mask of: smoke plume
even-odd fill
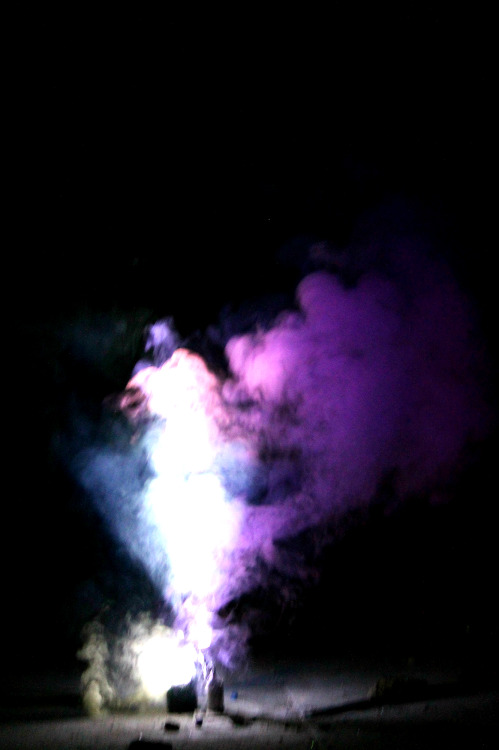
[[[309,273],[298,283],[294,304],[238,335],[229,321],[223,319],[217,332],[232,331],[224,342],[226,366],[222,372],[180,341],[171,321],[161,321],[148,332],[146,357],[135,369],[127,388],[113,403],[127,420],[126,439],[110,441],[108,436],[78,454],[78,474],[118,538],[143,565],[174,610],[177,624],[198,650],[209,652],[211,657],[230,665],[256,624],[235,605],[253,591],[271,588],[281,601],[292,600],[295,581],[305,585],[319,576],[318,562],[323,547],[337,537],[353,512],[362,512],[383,495],[387,511],[414,496],[443,499],[466,461],[469,448],[485,438],[492,425],[483,377],[486,368],[472,306],[444,260],[415,242],[380,244],[352,249],[348,265],[344,255],[318,245],[309,253]]]

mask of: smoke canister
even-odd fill
[[[186,685],[173,686],[166,692],[166,703],[167,713],[189,713],[196,710],[198,705],[194,681],[192,681]]]
[[[208,683],[207,694],[207,708],[215,712],[224,712],[224,691],[223,680],[220,679],[213,670],[212,676]]]

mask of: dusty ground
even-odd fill
[[[205,713],[202,726],[196,726],[193,715],[167,715],[162,711],[89,718],[83,714],[79,693],[79,676],[77,672],[12,675],[3,685],[0,712],[0,749],[5,750],[24,750],[30,748],[68,750],[125,750],[129,748],[198,748],[244,750],[264,748],[293,748],[304,750],[371,748],[378,750],[454,747],[484,750],[495,748],[499,734],[499,689],[462,684],[451,667],[434,663],[408,664],[367,659],[338,659],[325,660],[268,660],[256,661],[240,674],[225,675],[225,710],[223,714]],[[398,675],[399,683],[382,682],[384,689],[376,702],[367,702],[370,691],[382,675]],[[166,720],[177,726],[165,730]],[[410,685],[416,685],[416,693],[411,696]],[[399,692],[401,687],[410,688],[408,693]],[[392,684],[391,694],[385,689]]]

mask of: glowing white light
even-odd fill
[[[193,646],[188,644],[179,644],[178,638],[163,631],[154,633],[142,642],[136,645],[138,673],[142,688],[150,699],[158,700],[165,696],[168,689],[175,685],[184,685],[189,683],[196,673],[196,652]]]
[[[184,604],[183,611],[189,615],[188,633],[187,633],[189,641],[193,643],[200,652],[208,649],[212,642],[213,636],[213,630],[210,624],[211,614],[205,604],[199,602],[187,600]]]
[[[183,479],[163,475],[151,483],[148,497],[149,507],[156,524],[164,539],[170,562],[172,574],[172,584],[179,593],[195,592],[199,596],[206,595],[215,584],[220,559],[231,540],[235,531],[235,514],[225,497],[225,493],[218,478],[213,474],[207,473],[198,475],[191,475]]]
[[[177,349],[160,368],[151,367],[138,372],[130,382],[129,387],[142,393],[141,408],[160,418],[148,434],[146,443],[150,465],[156,474],[145,489],[143,512],[148,522],[159,531],[169,563],[168,596],[172,594],[185,604],[186,596],[192,596],[193,607],[187,618],[184,606],[183,614],[189,640],[201,651],[209,648],[213,635],[210,625],[211,612],[205,606],[219,586],[225,558],[238,532],[240,513],[237,505],[229,501],[220,477],[220,456],[228,454],[227,440],[221,427],[224,416],[220,392],[220,381],[208,369],[201,357],[184,349]],[[167,659],[161,655],[163,646],[154,646],[158,656],[149,657],[152,644],[140,656],[141,671],[156,673],[155,661]]]
[[[201,472],[207,470],[211,465],[214,459],[216,451],[206,418],[202,419],[199,414],[193,415],[187,411],[182,415],[176,415],[175,418],[169,417],[163,431],[156,436],[154,444],[150,452],[150,458],[153,469],[159,474],[170,473],[177,476],[181,476],[193,472]]]

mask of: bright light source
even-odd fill
[[[170,687],[188,684],[195,675],[197,656],[195,649],[191,644],[183,644],[178,641],[180,636],[165,628],[160,629],[133,645],[137,653],[137,667],[142,689],[151,700],[159,700],[163,698]]]

